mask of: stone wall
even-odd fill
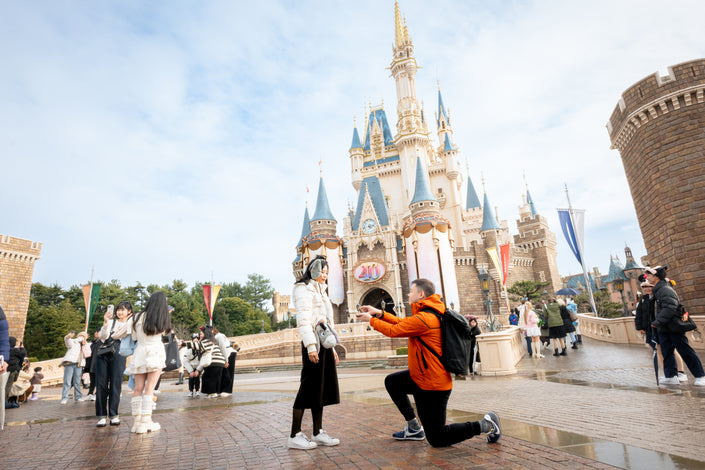
[[[705,293],[701,281],[705,276],[705,207],[705,58],[669,67],[669,75],[663,77],[655,73],[636,83],[624,92],[607,125],[613,147],[620,152],[650,262],[654,265],[669,265],[668,275],[677,282],[676,290],[692,315],[705,315]]]
[[[10,335],[19,339],[23,339],[31,287],[34,264],[40,257],[41,243],[17,238],[0,234],[0,304],[8,319]]]

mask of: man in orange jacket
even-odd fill
[[[412,317],[400,318],[368,305],[360,307],[357,319],[361,321],[369,321],[372,328],[389,337],[408,337],[408,370],[393,373],[385,378],[385,386],[391,398],[407,422],[407,426],[401,431],[394,433],[393,437],[398,440],[422,440],[426,438],[431,446],[438,447],[449,446],[480,434],[485,434],[489,443],[497,442],[501,436],[500,422],[496,412],[490,412],[480,421],[446,425],[446,408],[452,389],[452,381],[450,373],[446,371],[438,358],[421,344],[419,337],[440,356],[442,352],[442,339],[439,319],[432,313],[424,310],[431,309],[441,314],[445,314],[445,306],[438,295],[432,282],[426,279],[413,280],[408,299],[412,309]],[[413,395],[421,424],[417,419],[409,399],[409,394]]]

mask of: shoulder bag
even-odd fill
[[[669,331],[675,333],[685,333],[697,329],[697,326],[694,322],[690,317],[688,312],[682,304],[679,304],[677,308],[676,315],[673,316],[668,326]]]
[[[332,326],[322,322],[319,322],[316,326],[314,330],[317,339],[318,347],[318,351],[320,351],[322,347],[326,349],[330,349],[340,342],[339,341],[337,335]]]
[[[132,337],[131,333],[123,337],[120,341],[119,354],[125,357],[131,356],[133,354],[136,347],[136,341]]]
[[[111,326],[110,334],[108,338],[98,347],[97,354],[100,357],[108,358],[118,353],[120,346],[120,340],[112,338],[112,334],[114,330],[115,324],[117,319],[115,317]]]
[[[169,371],[177,369],[182,366],[181,365],[179,350],[179,345],[171,332],[168,336],[168,342],[165,346],[166,358],[166,366],[164,370]]]

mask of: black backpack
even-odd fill
[[[440,321],[441,326],[442,348],[442,355],[440,356],[419,337],[417,337],[421,344],[439,359],[446,371],[458,375],[467,375],[468,371],[469,360],[471,353],[471,328],[467,319],[454,310],[446,309],[445,313],[441,314],[432,309],[424,309],[421,311],[433,313]]]

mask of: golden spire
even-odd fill
[[[399,8],[398,1],[395,1],[395,42],[397,47],[401,47],[403,45],[405,38],[404,31],[404,27],[402,21],[402,19]]]

